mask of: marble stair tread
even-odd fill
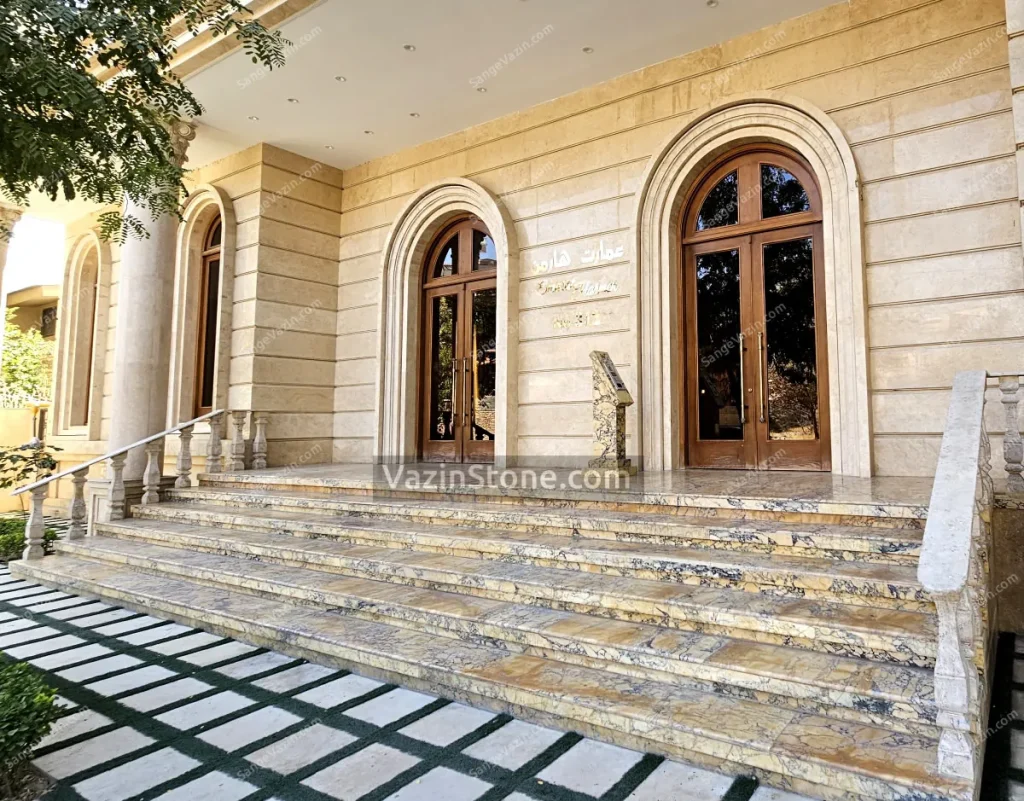
[[[706,517],[648,512],[625,513],[596,509],[586,511],[505,504],[445,502],[415,499],[368,499],[364,496],[312,496],[293,491],[257,493],[247,489],[199,487],[169,491],[168,496],[171,500],[281,510],[302,509],[321,514],[333,513],[382,517],[392,516],[488,525],[496,523],[527,528],[551,528],[584,532],[591,536],[638,536],[701,540],[724,544],[774,546],[849,552],[917,556],[924,536],[920,529],[828,524],[811,522],[797,523],[768,520],[731,518],[726,516]]]
[[[876,800],[969,801],[967,785],[938,776],[935,740],[893,733],[877,727],[846,723],[739,699],[698,692],[667,683],[634,678],[480,644],[442,639],[433,635],[294,604],[62,555],[16,565],[16,575],[214,629],[248,641],[343,666],[355,666],[400,680],[405,676],[441,695],[477,697],[492,708],[533,710],[556,718],[567,728],[594,727],[612,742],[617,735],[640,739],[671,755],[691,754],[748,766],[786,782],[789,777],[828,789],[831,798],[855,796]]]
[[[739,590],[617,576],[410,550],[353,544],[329,538],[309,539],[274,532],[217,528],[168,520],[136,518],[116,523],[98,524],[99,533],[256,558],[291,562],[328,572],[341,572],[398,583],[423,583],[472,594],[520,600],[535,605],[561,604],[606,615],[676,627],[720,628],[779,638],[812,648],[847,655],[877,657],[927,667],[934,663],[937,622],[933,614],[892,609],[769,596]]]
[[[899,523],[926,519],[931,483],[921,479],[879,480],[840,482],[806,474],[775,472],[759,477],[746,471],[691,470],[646,474],[633,478],[627,486],[595,489],[577,488],[568,480],[579,471],[555,469],[553,489],[535,487],[520,479],[518,486],[501,486],[497,478],[488,479],[486,474],[461,484],[454,480],[451,468],[441,485],[439,465],[409,465],[406,477],[415,470],[421,478],[402,485],[402,475],[396,466],[389,481],[388,470],[364,465],[331,465],[198,475],[200,485],[214,487],[240,487],[273,491],[296,489],[326,494],[373,493],[375,499],[398,497],[456,500],[492,499],[497,502],[518,504],[525,500],[566,509],[578,504],[661,507],[690,507],[741,512],[746,511],[862,517]],[[526,473],[528,467],[510,473]]]
[[[785,696],[853,710],[880,726],[890,714],[900,719],[935,724],[933,672],[925,669],[815,653],[782,646],[751,643],[715,636],[541,608],[425,588],[398,586],[381,581],[325,573],[289,566],[114,538],[93,537],[83,541],[58,543],[59,552],[85,558],[122,564],[160,574],[188,578],[254,592],[279,594],[294,599],[344,609],[357,616],[384,616],[397,625],[428,625],[446,635],[499,640],[542,649],[573,663],[620,664],[636,675],[646,675],[646,669],[677,674],[710,684],[729,683],[748,691]]]
[[[175,519],[215,525],[250,526],[264,530],[303,532],[406,547],[479,554],[485,558],[540,560],[555,565],[596,567],[665,580],[705,580],[718,583],[732,582],[835,595],[855,595],[921,604],[929,603],[912,566],[723,550],[707,550],[670,545],[583,538],[499,528],[482,529],[423,524],[412,521],[325,516],[317,513],[243,508],[231,509],[218,505],[166,503],[137,508],[137,514],[144,519]]]

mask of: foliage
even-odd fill
[[[177,120],[201,115],[203,107],[171,68],[183,32],[195,35],[207,30],[214,36],[235,35],[253,61],[272,69],[283,64],[286,41],[278,32],[265,29],[239,0],[124,0],[120,2],[67,2],[63,0],[5,0],[0,24],[0,193],[21,206],[27,206],[33,190],[53,199],[82,197],[99,205],[120,207],[125,196],[156,214],[179,211],[183,173],[169,131]],[[141,220],[110,210],[99,217],[101,236],[123,240],[129,235],[149,236]]]
[[[28,443],[10,448],[0,448],[0,490],[35,482],[52,474],[58,464],[54,455],[63,449],[48,446],[43,442],[34,439]]]
[[[34,328],[23,332],[14,322],[14,309],[8,308],[6,314],[2,362],[0,362],[0,386],[9,393],[16,395],[26,395],[39,400],[46,400],[50,398],[54,347],[53,341],[44,339],[39,330]]]
[[[14,795],[13,781],[24,767],[33,749],[49,732],[53,724],[60,715],[60,709],[55,703],[56,691],[45,684],[40,674],[25,663],[10,663],[0,667],[0,776],[8,796]]]
[[[27,521],[19,518],[0,518],[0,562],[8,562],[20,559],[25,547],[25,534]],[[58,538],[58,533],[52,529],[46,529],[44,533],[44,550],[46,554],[53,554],[53,544]]]

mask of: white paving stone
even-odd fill
[[[145,691],[120,699],[119,703],[141,712],[148,712],[196,696],[213,689],[213,686],[190,677],[187,677],[160,687]]]
[[[795,794],[762,786],[757,789],[750,799],[750,801],[815,801],[813,799]]]
[[[6,622],[0,623],[0,637],[4,637],[13,633],[40,625],[35,620],[24,618],[14,618]]]
[[[1015,659],[1013,665],[1013,682],[1019,684],[1024,683],[1024,659]]]
[[[338,670],[309,663],[305,663],[253,682],[254,685],[272,692],[286,693],[335,674]]]
[[[1010,732],[1010,766],[1017,769],[1024,769],[1024,732],[1015,729]]]
[[[64,599],[36,604],[27,607],[28,610],[35,613],[44,613],[50,615],[55,611],[59,611],[68,608],[80,606],[83,604],[83,599],[76,596],[70,596]]]
[[[719,801],[734,783],[734,778],[693,767],[667,761],[661,764],[634,792],[627,797],[626,801],[673,801],[684,798],[688,801]]]
[[[1024,801],[1024,784],[1013,781],[1008,781],[1008,794],[1007,801]],[[1018,638],[1018,645],[1020,642],[1020,638]]]
[[[117,695],[144,687],[173,677],[177,674],[172,671],[157,665],[149,665],[86,685],[86,689],[107,697]]]
[[[109,610],[68,621],[71,625],[84,628],[90,628],[103,625],[121,620],[127,617],[131,617],[137,615],[133,611],[125,609],[109,609]]]
[[[17,589],[5,589],[0,595],[0,602],[12,603],[14,600],[29,596],[41,596],[47,593],[47,589],[39,585],[27,584],[25,586]]]
[[[545,751],[562,737],[563,733],[521,721],[513,720],[482,740],[465,749],[463,753],[510,770],[516,770]]]
[[[256,650],[253,646],[238,642],[229,642],[179,657],[184,661],[199,666],[207,666],[226,661]]]
[[[55,628],[48,626],[41,626],[34,622],[35,628],[23,628],[0,637],[0,650],[5,650],[12,647],[37,640],[58,635],[60,632]]]
[[[200,739],[226,751],[235,751],[270,735],[301,722],[302,718],[276,707],[266,707],[236,719],[198,735]]]
[[[33,760],[34,766],[58,779],[62,779],[143,748],[153,743],[152,739],[129,727],[124,727],[92,738]]]
[[[400,733],[415,739],[427,742],[437,746],[446,746],[471,733],[494,718],[494,713],[476,709],[461,704],[453,703],[401,729]]]
[[[293,734],[267,746],[247,756],[246,759],[264,768],[286,775],[305,767],[354,742],[357,738],[345,732],[334,729],[319,723],[314,723]]]
[[[578,743],[537,775],[538,779],[593,796],[601,796],[615,785],[643,757],[641,753],[587,739]]]
[[[405,689],[398,688],[348,710],[345,715],[379,726],[384,726],[408,715],[437,700],[435,697]]]
[[[65,593],[54,591],[39,596],[23,597],[16,599],[6,601],[12,605],[19,607],[27,607],[32,605],[49,601],[54,601],[70,597]]]
[[[65,608],[52,612],[48,613],[49,616],[61,620],[68,620],[82,616],[87,616],[111,609],[110,605],[100,602],[94,602],[89,604],[73,607]]]
[[[8,621],[13,619],[17,616],[12,613],[8,612],[0,612],[0,621]]]
[[[219,642],[225,638],[206,632],[198,632],[198,633],[154,645],[147,646],[149,650],[165,655],[174,655]]]
[[[201,763],[171,748],[165,748],[74,785],[74,789],[88,801],[122,801],[179,776],[199,766]]]
[[[54,654],[39,657],[29,660],[30,664],[42,670],[53,670],[66,667],[114,653],[110,648],[94,643]]]
[[[94,710],[87,709],[61,718],[55,722],[50,731],[36,748],[40,750],[79,736],[111,724],[111,719]]]
[[[135,657],[125,654],[118,654],[109,657],[58,672],[57,675],[69,681],[80,683],[88,681],[114,672],[123,670],[140,665],[142,661]]]
[[[407,785],[388,797],[385,801],[437,801],[442,798],[446,801],[473,801],[488,791],[491,785],[477,778],[465,775],[444,767],[437,767],[414,782]]]
[[[156,719],[181,730],[191,729],[210,722],[238,711],[254,704],[252,700],[232,691],[225,691],[201,700],[193,702],[158,715]]]
[[[71,701],[63,696],[57,695],[55,698],[55,704],[60,707],[67,710],[76,709],[79,705],[75,702]]]
[[[148,616],[126,620],[95,628],[94,631],[99,634],[106,636],[114,636],[149,627],[164,622],[160,619]]]
[[[373,691],[382,686],[381,682],[353,674],[349,674],[339,679],[324,684],[294,696],[295,699],[326,709],[335,707]]]
[[[11,657],[21,660],[63,649],[82,645],[86,642],[78,637],[71,635],[64,635],[9,648],[0,645],[0,650],[4,650]]]
[[[162,626],[122,635],[118,639],[129,644],[139,646],[153,643],[193,631],[190,627],[174,623],[170,623]]]
[[[418,758],[381,744],[377,743],[365,748],[306,779],[301,783],[342,801],[354,801],[374,789],[390,781],[419,762]]]
[[[293,657],[273,652],[269,652],[247,658],[230,664],[215,668],[215,671],[231,678],[240,679],[266,672],[278,668],[296,661]]]
[[[257,788],[251,784],[218,771],[214,771],[159,796],[155,801],[239,801],[255,792]]]

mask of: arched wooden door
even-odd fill
[[[438,236],[425,261],[422,306],[424,326],[421,381],[420,456],[427,461],[465,462],[493,462],[497,402],[497,265],[495,244],[483,223],[473,217],[450,226]]]
[[[748,469],[831,470],[821,202],[819,190],[809,167],[797,155],[771,145],[740,149],[707,170],[691,195],[683,223],[682,292],[684,403],[684,457],[689,466]]]

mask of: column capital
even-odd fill
[[[169,124],[168,131],[175,160],[179,166],[184,165],[187,155],[187,148],[196,135],[196,125],[190,122],[182,120],[176,120]]]
[[[7,229],[11,229],[19,220],[23,213],[22,209],[0,203],[0,230]]]

